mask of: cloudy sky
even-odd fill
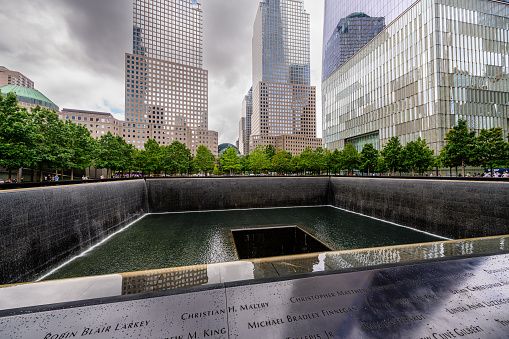
[[[0,0],[0,27],[3,33],[0,38],[0,65],[22,73],[35,82],[35,87],[61,108],[69,108],[110,112],[120,119],[124,120],[124,54],[132,51],[132,0]],[[238,137],[238,123],[241,113],[241,104],[244,96],[251,86],[251,45],[253,24],[260,0],[201,0],[204,19],[204,68],[209,71],[209,128],[219,132],[219,142],[235,142]],[[321,138],[321,103],[320,99],[321,51],[324,0],[305,0],[305,8],[311,18],[311,84],[317,87],[317,131]]]

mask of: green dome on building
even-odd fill
[[[0,87],[0,91],[2,95],[7,96],[8,93],[14,93],[17,97],[18,101],[24,103],[33,105],[37,105],[48,108],[54,110],[58,112],[59,110],[58,106],[37,90],[25,87],[12,85],[8,85],[6,86]]]

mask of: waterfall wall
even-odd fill
[[[144,180],[123,182],[112,182],[93,184],[80,184],[68,186],[58,186],[41,188],[0,191],[0,204],[2,211],[0,215],[0,284],[26,281],[35,274],[48,268],[71,255],[89,247],[124,225],[140,216],[148,211],[146,187]]]
[[[0,284],[27,281],[36,274],[97,242],[148,211],[154,213],[189,211],[318,205],[331,205],[448,237],[457,239],[496,235],[509,234],[509,182],[394,179],[385,178],[303,177],[234,177],[230,178],[202,178],[162,179],[80,184],[74,185],[0,191]]]
[[[374,178],[337,178],[331,177],[331,204],[341,208],[401,224],[446,237],[460,239],[509,234],[509,182],[495,181],[476,181],[434,180]]]

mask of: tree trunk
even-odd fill
[[[75,180],[74,179],[74,168],[71,168],[71,181]]]
[[[463,158],[462,161],[462,176],[465,177],[465,162]]]
[[[412,176],[415,176],[415,170],[412,166]]]
[[[43,182],[43,170],[41,166],[40,171],[40,180],[38,181]]]
[[[11,170],[10,168],[8,171],[8,178],[10,181],[12,177]]]

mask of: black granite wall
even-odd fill
[[[509,234],[509,183],[503,182],[358,178],[298,177],[236,177],[228,178],[159,179],[72,185],[31,189],[0,191],[0,284],[25,281],[35,274],[100,240],[110,233],[147,212],[159,213],[165,212],[317,205],[331,205],[456,239],[505,234]]]
[[[329,178],[325,177],[314,178],[310,177],[240,177],[238,178],[224,178],[176,179],[165,179],[147,180],[149,198],[150,212],[154,213],[178,211],[191,211],[225,209],[259,208],[264,207],[302,206],[311,205],[328,205],[328,196]]]
[[[331,178],[331,205],[408,226],[447,237],[458,239],[509,234],[509,182],[434,180],[424,180],[376,178]]]
[[[100,183],[18,190],[0,191],[0,284],[25,281],[35,274],[47,268],[72,254],[90,246],[127,223],[148,211],[146,187],[144,180],[137,181]]]

